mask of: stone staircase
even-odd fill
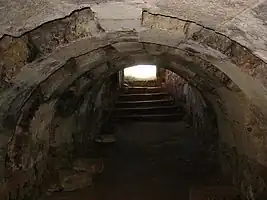
[[[178,121],[182,119],[185,114],[182,110],[181,106],[176,105],[171,95],[164,91],[164,89],[160,87],[147,87],[141,86],[137,87],[136,86],[132,87],[126,87],[122,88],[122,90],[114,109],[110,117],[115,120],[146,121]]]
[[[181,121],[185,115],[183,108],[175,103],[173,97],[164,90],[164,88],[157,86],[146,86],[135,85],[122,88],[118,99],[113,110],[112,110],[110,119],[115,121],[134,121],[170,122]],[[197,173],[204,173],[203,180],[206,184],[192,185],[188,192],[188,200],[240,200],[238,191],[232,186],[228,182],[220,181],[220,184],[217,183],[217,172],[214,172],[215,166],[205,163],[205,159],[195,152],[199,151],[196,145],[199,143],[192,143],[193,139],[190,135],[190,132],[184,132],[184,134],[166,139],[160,145],[156,143],[156,148],[162,152],[165,149],[174,149],[173,145],[178,146],[180,156],[176,156],[175,158],[179,165],[176,169],[178,171],[182,170],[184,174],[189,174],[194,177]],[[110,123],[102,130],[102,134],[97,139],[97,143],[114,143],[116,140],[116,135],[113,129],[115,123]],[[193,155],[197,155],[197,160],[193,162],[189,158]],[[211,172],[215,174],[215,178],[210,180],[209,181]],[[193,144],[188,148],[187,141]],[[135,132],[134,128],[130,130],[125,129],[130,132]],[[155,130],[163,131],[156,126]],[[205,174],[207,170],[209,172],[207,176]],[[158,125],[162,123],[154,123]],[[151,132],[155,131],[153,128]],[[149,144],[145,147],[148,148]],[[148,152],[154,152],[152,151],[145,151]]]

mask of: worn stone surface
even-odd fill
[[[49,192],[66,191],[72,191],[83,188],[91,186],[93,183],[93,177],[94,175],[102,172],[104,167],[103,160],[99,159],[78,158],[80,159],[76,159],[71,162],[69,168],[66,166],[63,167],[58,169],[57,174],[57,180],[53,183],[52,183],[48,189]]]
[[[241,186],[241,194],[243,194],[242,198],[247,199],[253,199],[262,200],[266,198],[267,192],[266,166],[264,166],[253,160],[243,155],[239,155],[236,149],[232,147],[232,148],[223,142],[221,145],[221,158],[224,164],[222,165],[224,173],[229,175],[230,173],[234,183]]]
[[[19,183],[22,191],[12,193],[12,199],[22,199],[28,195],[36,196],[48,172],[50,156],[61,156],[68,160],[72,158],[72,153],[80,146],[82,151],[101,129],[103,119],[109,115],[103,111],[112,105],[116,93],[113,80],[102,85],[114,72],[134,64],[155,64],[168,68],[181,75],[191,86],[186,88],[187,94],[192,94],[192,85],[198,88],[212,104],[217,114],[220,141],[237,148],[236,165],[244,162],[238,158],[244,156],[256,163],[251,166],[257,171],[258,166],[267,166],[265,148],[267,143],[266,136],[267,101],[266,32],[266,0],[226,1],[161,1],[155,0],[141,1],[87,1],[63,0],[65,1],[27,0],[17,2],[0,0],[0,35],[9,34],[0,39],[0,93],[0,129],[4,136],[1,139],[0,160],[8,159],[0,164],[0,176],[7,174],[12,178],[7,178],[4,183],[5,193],[16,190],[12,185]],[[236,182],[249,200],[259,196],[263,189],[256,190],[259,184],[244,174],[236,179],[245,181]],[[198,114],[203,108],[199,105],[191,109]],[[253,190],[249,197],[243,185]],[[194,94],[189,100],[200,103],[201,98],[193,98]],[[37,177],[28,184],[28,177]],[[259,173],[260,180],[264,179],[265,174]],[[203,119],[201,112],[197,119]]]
[[[29,42],[34,46],[35,46],[36,56],[39,56],[43,54],[48,54],[52,52],[56,48],[67,44],[78,39],[86,37],[94,36],[98,34],[103,31],[94,19],[94,15],[91,9],[85,8],[74,12],[69,16],[63,19],[57,20],[53,22],[45,24],[27,34]]]
[[[255,54],[266,61],[267,54],[266,47],[266,42],[267,40],[266,33],[267,29],[266,24],[267,15],[266,17],[267,1],[259,1],[253,5],[251,8],[246,10],[238,15],[230,21],[225,23],[220,29],[225,30],[223,31],[233,39],[239,42],[250,49],[250,50],[255,52]]]
[[[55,80],[53,76],[47,80],[46,84],[42,84],[41,88],[45,96],[39,93],[30,97],[22,109],[22,114],[19,118],[18,123],[14,131],[15,133],[8,146],[8,153],[3,163],[1,163],[1,176],[7,176],[3,185],[8,188],[0,192],[4,198],[10,198],[8,192],[12,193],[14,199],[32,198],[37,198],[40,194],[37,190],[44,190],[48,186],[45,182],[47,178],[48,183],[53,182],[53,176],[48,174],[58,173],[56,170],[69,165],[67,161],[72,159],[73,154],[78,148],[74,146],[76,141],[74,135],[81,134],[77,127],[77,120],[80,115],[79,113],[82,102],[79,98],[85,94],[79,91],[84,87],[82,80],[74,82],[69,89],[62,94],[61,98],[52,100],[51,102],[44,103],[44,98],[48,99],[53,91],[53,87],[60,85],[62,79]],[[103,166],[97,163],[88,161],[89,162],[77,160],[74,164],[76,172],[62,177],[60,188],[70,191],[87,186],[92,185],[92,174],[99,173],[103,170]],[[112,99],[110,97],[113,85],[108,85],[104,91],[100,92],[101,96],[104,95],[98,106],[93,108],[96,111],[86,110],[82,112],[89,112],[86,116],[90,116],[97,112],[99,116],[102,116],[103,108],[110,106],[105,102]],[[67,78],[70,71],[71,65],[63,70],[59,70],[57,74],[61,77]],[[21,173],[24,171],[34,172],[36,178],[32,179],[33,176],[24,176],[21,178],[13,173]],[[20,184],[24,191],[18,191],[12,185]],[[88,140],[84,140],[83,144],[88,146]],[[100,74],[101,70],[99,67],[96,72]],[[87,105],[92,103],[93,99],[89,102],[86,102]],[[84,128],[88,128],[87,124],[83,124]],[[98,94],[99,90],[96,90],[94,95]],[[14,174],[14,179],[8,177]],[[94,124],[90,124],[93,131]],[[7,147],[3,144],[3,150]],[[7,167],[2,169],[2,165]],[[6,153],[5,150],[1,155]],[[2,174],[4,170],[6,173]],[[55,85],[52,84],[53,80]]]
[[[202,67],[196,66],[189,67],[189,69],[194,69],[196,73],[202,76],[203,80],[207,79],[207,77],[212,77],[217,72],[212,67],[207,67],[200,62],[200,63],[197,63]],[[44,92],[47,86],[50,90],[51,86],[48,86],[54,83],[56,84],[54,85],[61,84],[60,78],[58,84],[57,81],[53,81],[53,80],[57,80],[56,75],[53,79],[53,76],[49,76],[49,73],[45,70],[46,74],[40,73],[41,72],[43,71],[39,70],[40,74],[44,77],[43,80],[47,80],[48,85],[44,84],[42,86]],[[97,78],[95,77],[101,78],[101,75],[98,74],[102,74],[109,73],[106,71],[110,70],[114,70],[109,68],[102,65],[100,66],[102,67],[93,68],[92,72],[92,77]],[[224,74],[219,71],[217,73],[218,75],[218,79],[211,82],[212,84],[217,85],[216,82],[221,82],[223,83],[219,86],[221,87],[229,81],[223,81],[228,79],[227,78],[223,78]],[[64,70],[56,70],[59,76],[60,74],[59,78],[62,74],[66,74],[66,76],[62,75],[64,81],[64,77],[66,77],[70,76],[70,72],[73,70],[67,71],[70,69],[72,69],[72,67],[68,65],[62,65],[65,66],[66,67],[66,71],[63,67]],[[62,144],[60,140],[64,141],[64,137],[60,136],[60,135],[66,131],[64,124],[64,120],[59,120],[58,124],[59,123],[63,123],[60,127],[62,126],[62,131],[64,132],[59,132],[58,139],[56,140],[56,144]],[[161,46],[157,46],[157,50],[165,53],[161,56],[166,56],[166,53],[172,54],[175,52],[180,54],[180,51],[173,51],[172,52],[170,48],[162,48],[161,50]],[[67,94],[71,94],[66,96],[71,99],[69,105],[73,104],[71,102],[75,101],[76,97],[73,93],[73,90],[70,86],[70,93],[65,93]],[[95,116],[87,119],[90,119],[92,125],[94,121],[95,120],[99,119],[98,122],[101,121],[101,115],[97,114],[92,116]],[[97,106],[91,106],[90,108],[93,110],[98,107],[103,107],[100,105],[102,105],[100,96],[98,96],[97,101]],[[27,71],[23,72],[18,77],[18,78],[25,81],[23,78],[25,77]],[[191,65],[192,63],[187,61],[182,64],[186,65]],[[62,109],[63,112],[65,108],[67,109],[67,113],[69,113],[68,109],[69,107],[68,106]],[[70,136],[69,134],[67,141],[71,143]],[[205,74],[209,75],[208,76],[204,75],[203,70],[206,70]],[[176,62],[180,62],[181,60],[177,59],[179,60],[173,60]],[[127,62],[125,64],[123,61],[122,65],[126,66]],[[68,120],[67,124],[71,126],[71,124]],[[55,65],[55,67],[60,67],[61,65]],[[95,132],[96,129],[89,129],[94,131],[91,132]],[[65,147],[69,148],[72,147],[68,145]],[[99,56],[98,58],[99,60],[103,57]],[[49,92],[46,94],[51,94],[53,91]],[[58,153],[63,152],[59,150],[60,151],[55,151]],[[49,71],[54,71],[50,69],[52,68],[48,68]],[[150,52],[150,49],[145,49],[149,52]],[[98,111],[97,111],[94,113],[102,113]],[[67,130],[72,130],[71,128],[67,128]],[[74,110],[70,110],[72,115],[73,111]],[[66,101],[62,101],[62,103],[66,103]],[[65,116],[65,114],[59,116],[61,116],[61,117]],[[47,79],[44,78],[48,76],[49,78]],[[47,95],[46,99],[47,98],[49,98],[49,95]],[[170,58],[174,58],[171,55]],[[80,60],[79,63],[83,63]],[[29,67],[28,70],[32,70]],[[36,76],[35,78],[34,82],[35,80],[36,82]],[[32,79],[28,81],[33,81]],[[68,114],[67,114],[68,117],[70,115]],[[61,131],[61,128],[58,129]],[[22,76],[23,74],[24,72],[24,76]],[[158,58],[160,58],[159,55]],[[97,126],[98,127],[102,125]],[[86,58],[88,57],[83,57]],[[137,58],[139,57],[134,57]],[[120,67],[119,65],[118,68]],[[27,69],[26,67],[25,70]],[[16,82],[19,83],[21,82]]]
[[[1,76],[0,82],[1,86],[0,87],[0,92],[5,89],[9,87],[11,84],[12,86],[11,81],[14,76],[15,75],[19,73],[21,68],[26,64],[30,54],[27,44],[24,40],[14,38],[7,36],[0,40],[0,78]]]
[[[62,189],[65,191],[72,191],[83,188],[88,187],[92,185],[92,177],[86,173],[80,173],[82,172],[70,175],[63,176],[65,177],[63,179],[62,177],[61,183]]]
[[[202,146],[209,149],[210,157],[209,159],[216,159],[216,152],[218,148],[218,140],[217,142],[218,135],[216,123],[216,114],[213,112],[208,103],[203,96],[197,89],[193,87],[186,81],[178,75],[166,69],[165,76],[165,81],[164,85],[169,92],[174,96],[177,103],[184,102],[184,109],[188,112],[187,120],[191,123],[194,130],[195,134],[202,138],[203,143]],[[209,146],[211,147],[206,147]]]
[[[37,1],[25,0],[22,2],[14,2],[10,1],[7,3],[4,1],[0,2],[2,15],[1,16],[2,21],[1,26],[1,35],[6,34],[18,36],[48,21],[55,19],[64,17],[75,10],[85,6],[91,7],[107,30],[121,29],[136,29],[140,28],[138,22],[141,18],[141,9],[145,8],[160,14],[174,16],[185,20],[194,21],[207,27],[217,28],[222,32],[254,51],[257,55],[266,60],[266,46],[264,42],[259,43],[259,41],[266,41],[265,21],[267,16],[263,15],[266,2],[266,0],[252,0],[227,2],[221,1],[212,2],[208,1],[196,2],[195,0],[183,2],[177,2],[172,0],[164,1],[155,0],[143,1],[131,1],[133,0],[115,1],[75,1],[67,0],[58,2],[58,0],[53,1],[41,0]],[[107,9],[112,8],[111,11]]]
[[[97,174],[102,172],[104,168],[104,164],[102,159],[92,159],[80,158],[73,161],[73,169],[77,171],[81,171],[86,172],[92,174]]]

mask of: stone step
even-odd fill
[[[172,100],[168,98],[164,98],[166,99],[152,100],[135,101],[117,101],[115,107],[118,108],[127,108],[144,107],[150,107],[169,106],[174,104]]]
[[[121,90],[126,94],[134,94],[138,93],[136,94],[141,93],[159,93],[163,92],[163,88],[161,87],[125,87]]]
[[[175,114],[148,114],[140,115],[142,114],[136,115],[138,114],[132,115],[117,115],[111,116],[112,120],[117,121],[158,121],[165,122],[180,121],[184,116],[184,114],[182,113],[177,113]]]
[[[138,81],[128,81],[124,84],[126,85],[134,87],[159,87],[161,85],[159,81],[157,80],[141,81],[142,80]]]
[[[175,114],[179,112],[179,108],[175,105],[170,105],[172,106],[148,107],[141,107],[123,108],[118,108],[114,109],[113,114],[118,115],[123,115],[148,114]]]
[[[124,94],[120,95],[118,100],[121,101],[141,101],[150,100],[154,100],[167,99],[165,98],[171,99],[171,97],[168,93],[162,92],[158,93],[147,93],[131,94]]]

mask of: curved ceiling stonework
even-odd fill
[[[0,127],[2,135],[1,148],[2,158],[23,147],[17,145],[17,138],[24,132],[26,127],[36,134],[42,133],[43,141],[49,135],[44,127],[50,125],[51,121],[60,121],[60,123],[68,123],[69,118],[63,120],[55,115],[57,102],[80,80],[80,85],[73,98],[83,108],[90,97],[87,91],[98,91],[107,77],[120,70],[134,64],[153,64],[174,71],[202,92],[206,99],[210,101],[216,111],[221,142],[236,148],[238,153],[255,163],[267,167],[267,155],[265,150],[267,143],[266,133],[267,127],[267,34],[266,17],[267,1],[248,0],[244,1],[190,1],[184,2],[151,0],[143,1],[83,1],[68,0],[60,1],[29,0],[22,2],[0,2],[2,12],[0,30],[2,37],[0,41],[1,69]],[[24,158],[23,170],[30,167],[39,157],[30,158]],[[14,171],[20,169],[16,159],[19,155],[10,156],[10,163],[16,163],[11,167]],[[43,124],[44,119],[50,119],[48,124]],[[258,182],[252,186],[257,187]]]
[[[142,9],[147,9],[152,13],[177,18],[186,21],[193,22],[212,29],[226,35],[232,39],[237,41],[244,46],[250,49],[257,55],[266,61],[267,60],[266,53],[267,29],[265,24],[266,18],[266,0],[246,0],[224,1],[220,0],[214,1],[197,1],[193,0],[189,1],[161,0],[122,0],[118,1],[94,0],[55,0],[51,1],[45,0],[25,0],[17,2],[0,0],[1,17],[0,36],[4,34],[17,37],[39,26],[44,23],[60,18],[64,18],[76,10],[87,7],[91,9],[94,14],[94,18],[98,20],[100,24],[106,31],[123,30],[142,29],[139,22],[142,21]]]

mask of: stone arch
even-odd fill
[[[226,65],[221,63],[223,63],[223,62],[229,65],[232,63],[228,62],[227,62],[223,55],[219,55],[219,59],[221,59],[222,56],[224,58],[223,61],[217,62],[213,56],[214,55],[207,54],[209,53],[208,50],[206,55],[200,55],[203,56],[199,59],[205,59],[213,63],[217,64],[217,68],[218,67],[223,70]],[[263,88],[263,100],[260,101],[264,102],[264,97],[265,99],[264,92],[264,88],[262,87],[257,83],[256,84],[253,91],[253,88],[249,88],[246,92],[246,94],[252,95],[255,91],[258,92],[259,87]],[[199,52],[205,51],[205,48],[201,47],[202,46],[197,46],[194,44],[196,46],[188,45],[190,46],[190,50],[189,54],[192,54],[192,51]],[[190,63],[192,59],[192,55],[190,56],[184,52],[179,49],[177,50],[176,49],[173,51],[178,51],[181,55],[183,53],[187,60],[184,61],[189,65],[188,63]],[[59,66],[64,66],[64,68],[61,68],[57,69],[55,73],[60,73],[60,70],[64,70],[68,67],[69,63],[70,63],[74,64],[70,61],[74,60],[72,59],[66,63],[68,64],[66,65],[59,64],[61,65]],[[245,79],[249,78],[244,74],[243,80],[241,80],[241,85],[239,83],[239,86],[243,87],[242,90],[246,89],[242,84],[244,84],[244,79]],[[228,74],[232,75],[232,79],[236,77],[237,77],[235,73],[233,72]],[[25,67],[25,73],[29,73],[28,69],[32,69],[30,65],[29,68]],[[54,64],[54,66],[59,67],[55,65],[55,63],[63,63],[61,62],[52,61],[52,65]],[[187,48],[187,44],[184,44],[183,48],[181,49],[185,49]],[[165,48],[165,51],[171,48],[166,46],[163,49]],[[53,79],[53,76],[49,75],[48,76],[48,80],[52,77]],[[201,51],[196,51],[192,49],[194,48],[199,50],[203,50]],[[85,53],[82,57],[80,58],[88,56]],[[114,45],[120,45],[120,43],[114,43]],[[177,54],[172,56],[177,58],[178,57]],[[152,45],[147,43],[144,44],[143,42],[143,45]],[[233,65],[230,67],[234,68],[238,68]],[[100,56],[99,59],[103,60],[103,57]],[[238,74],[239,80],[240,78],[240,74],[242,73],[238,73]],[[79,63],[79,58],[78,56],[77,62]],[[235,81],[240,81],[236,79]],[[257,88],[257,91],[254,89]],[[181,62],[181,58],[179,61]],[[260,100],[259,98],[256,100]],[[173,50],[172,48],[171,52]],[[212,49],[211,52],[213,51],[214,52]],[[130,52],[129,52],[130,54],[132,53]],[[48,60],[44,61],[47,62],[47,61]],[[89,60],[85,61],[88,62],[88,61]],[[52,68],[48,69],[51,70],[51,69]],[[125,41],[124,44],[125,46]],[[49,58],[48,61],[49,63]]]
[[[266,165],[266,156],[263,150],[265,144],[266,116],[267,105],[266,88],[267,83],[265,78],[266,72],[266,63],[254,55],[248,49],[227,37],[213,30],[192,22],[149,12],[143,10],[142,23],[144,30],[139,31],[120,31],[106,32],[98,27],[98,23],[91,16],[90,21],[93,25],[93,33],[89,32],[84,36],[78,36],[78,40],[72,43],[67,41],[66,46],[61,46],[61,43],[54,45],[48,52],[43,50],[43,56],[23,67],[19,73],[11,79],[11,87],[4,91],[3,96],[0,101],[1,117],[1,128],[6,134],[12,137],[16,126],[22,122],[25,117],[31,119],[27,114],[30,111],[35,112],[44,100],[51,101],[52,109],[54,105],[53,99],[59,98],[64,92],[69,90],[77,78],[90,76],[81,91],[85,91],[94,84],[101,84],[102,80],[112,72],[124,68],[127,64],[149,60],[159,64],[168,63],[169,67],[186,78],[192,77],[191,82],[197,86],[204,86],[203,90],[216,108],[221,118],[234,107],[229,104],[236,102],[243,102],[238,109],[244,110],[235,114],[234,109],[227,116],[234,114],[234,118],[219,126],[226,132],[233,129],[233,133],[222,136],[223,140],[236,147],[237,140],[250,140],[239,145],[238,149],[249,157],[255,159],[261,164]],[[223,75],[229,84],[233,85],[239,94],[234,94],[216,77],[216,73],[205,73],[207,62],[212,71],[218,72],[219,76]],[[247,133],[247,129],[253,127],[248,136],[236,135],[239,129]],[[225,105],[226,99],[222,99],[226,95],[230,96],[230,103]],[[256,147],[258,142],[257,137],[263,137],[260,147]],[[39,93],[42,99],[33,100]],[[213,83],[217,90],[215,94],[210,92],[214,90]],[[251,145],[253,149],[249,152],[246,148]],[[44,45],[48,45],[49,41],[44,41]],[[237,120],[243,114],[241,122]],[[255,121],[261,123],[256,126]],[[220,98],[214,98],[217,94]],[[35,44],[37,42],[30,40]],[[228,127],[227,131],[224,126]]]

